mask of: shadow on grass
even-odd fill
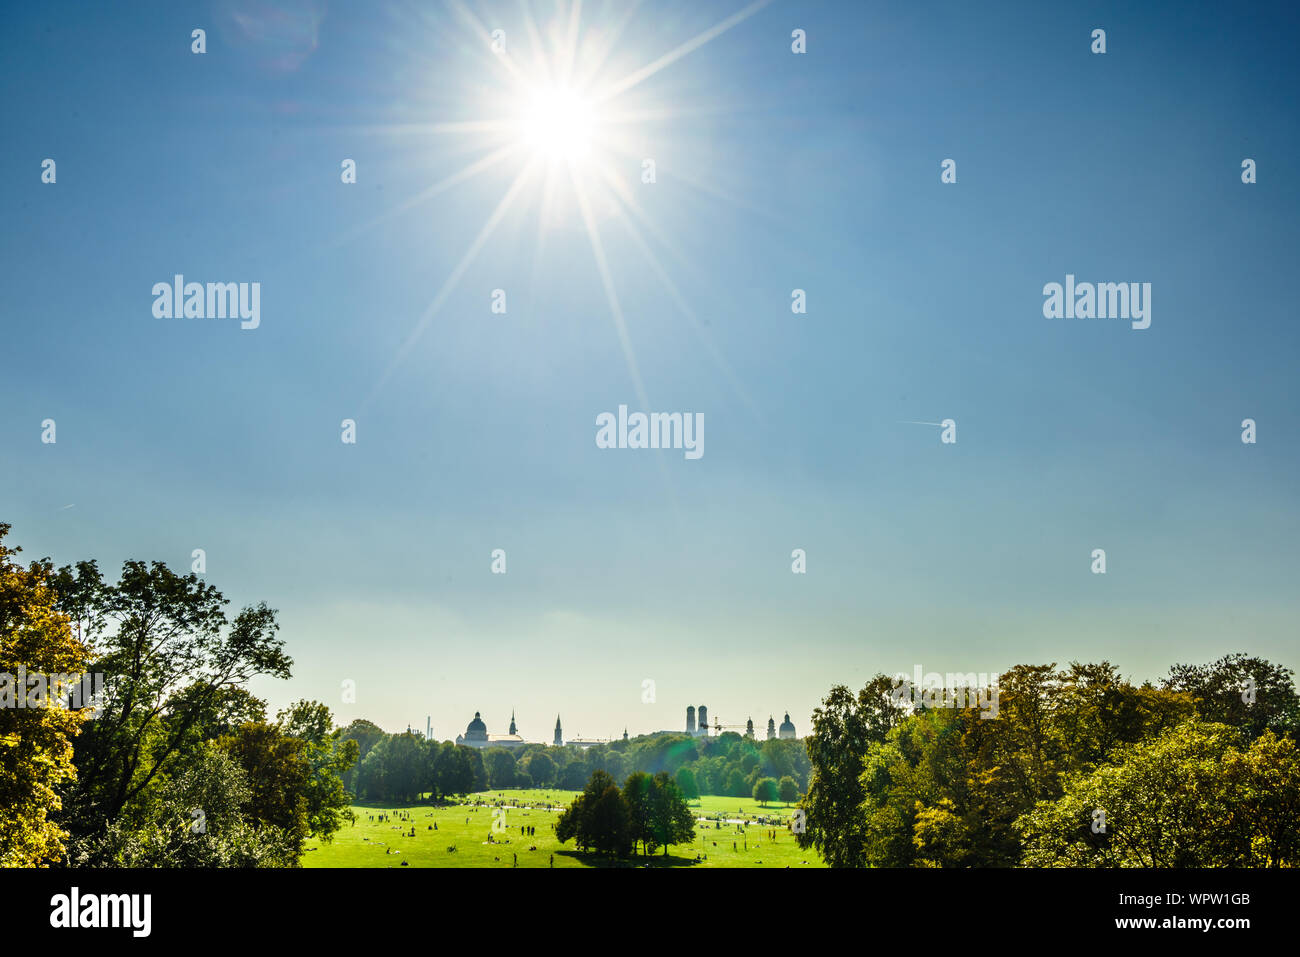
[[[357,808],[384,813],[392,811],[408,810],[418,808],[447,808],[457,806],[465,806],[462,799],[457,797],[431,799],[426,797],[421,797],[412,802],[392,801],[352,800],[351,806]]]

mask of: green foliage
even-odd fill
[[[739,768],[734,768],[728,773],[726,788],[726,794],[730,796],[739,797],[746,797],[750,796],[751,788],[742,772]]]
[[[804,842],[817,847],[832,866],[953,867],[1062,864],[1085,866],[1256,866],[1293,860],[1294,801],[1279,784],[1294,780],[1294,737],[1271,731],[1290,728],[1295,696],[1288,671],[1255,658],[1235,654],[1205,667],[1178,666],[1163,687],[1128,683],[1111,664],[1019,665],[1000,675],[997,716],[969,707],[924,707],[890,717],[880,698],[885,685],[879,676],[854,700],[846,688],[836,687],[816,713],[808,747],[814,771],[802,805],[808,813]],[[1105,833],[1092,831],[1093,812],[1101,809],[1110,825]],[[1231,726],[1196,721],[1199,711],[1231,719]],[[1242,697],[1247,675],[1253,676],[1254,705]]]
[[[764,805],[778,800],[780,795],[778,783],[774,778],[768,777],[759,779],[753,786],[752,793],[753,799]]]
[[[598,769],[592,775],[584,790],[561,815],[556,824],[556,836],[562,843],[573,839],[580,850],[591,850],[618,858],[635,852],[638,842],[647,856],[662,847],[666,856],[671,845],[690,842],[694,840],[695,822],[685,798],[672,777],[666,772],[659,772],[652,777],[643,772],[632,772],[621,791],[607,772]]]
[[[94,561],[62,568],[50,578],[62,607],[92,650],[91,670],[104,673],[105,691],[101,715],[85,726],[75,745],[76,783],[65,791],[63,820],[74,836],[92,835],[149,800],[149,790],[182,771],[205,733],[232,728],[258,710],[259,702],[241,690],[253,676],[288,677],[292,661],[284,652],[273,610],[264,604],[246,607],[232,619],[225,614],[226,598],[195,574],[177,575],[163,564],[127,561],[116,584],[105,583]]]
[[[1251,743],[1239,729],[1207,722],[1190,722],[1123,750],[1115,764],[1103,766],[1070,782],[1060,799],[1040,803],[1016,822],[1024,837],[1026,866],[1110,867],[1292,867],[1300,865],[1300,761],[1294,741],[1267,731]]]
[[[674,781],[667,772],[660,772],[653,777],[650,796],[650,830],[653,835],[653,844],[663,847],[665,857],[671,845],[691,842],[694,837],[695,822],[684,797]]]
[[[307,756],[307,742],[284,733],[278,726],[264,723],[248,723],[219,740],[218,744],[242,769],[247,780],[248,795],[240,810],[245,819],[257,825],[269,826],[284,834],[292,849],[293,860],[297,861],[310,830],[309,804],[307,794],[312,769]]]
[[[675,776],[676,783],[685,798],[689,800],[699,799],[701,792],[695,772],[689,765],[679,768]]]
[[[514,755],[504,748],[492,748],[486,750],[483,755],[483,761],[487,774],[487,786],[496,789],[511,787],[516,784],[516,763]]]
[[[373,745],[360,765],[357,776],[357,791],[372,799],[399,802],[412,802],[423,792],[431,789],[438,775],[430,766],[431,749],[422,737],[411,732],[386,736]],[[467,779],[467,791],[473,784],[470,774],[460,774]]]
[[[629,812],[629,829],[634,851],[637,842],[641,842],[644,853],[649,854],[655,850],[655,833],[653,827],[653,805],[652,794],[654,786],[654,779],[644,772],[637,771],[629,775],[622,788],[622,793]]]
[[[676,733],[659,733],[590,748],[575,756],[573,748],[547,748],[546,753],[555,761],[557,772],[550,780],[567,789],[581,789],[593,770],[606,770],[617,782],[638,771],[652,776],[662,771],[669,773],[692,799],[702,795],[749,797],[755,782],[762,777],[792,777],[800,789],[806,785],[810,766],[803,740],[770,740],[760,744],[730,731],[721,735],[698,738]],[[678,772],[688,770],[693,781],[685,777],[678,779]]]
[[[0,707],[0,867],[39,867],[63,855],[66,832],[53,818],[61,808],[59,790],[75,780],[73,740],[83,722],[82,712],[56,707],[16,708],[16,699]],[[49,568],[38,563],[25,570],[11,559],[21,550],[3,544],[10,527],[0,522],[0,674],[17,676],[20,668],[39,675],[75,674],[84,671],[88,655],[85,646],[73,635],[67,616],[56,608],[57,594],[50,586]],[[28,688],[9,686],[9,695],[28,695]]]
[[[780,801],[789,804],[799,799],[800,795],[797,783],[792,776],[786,775],[781,778],[779,782],[779,792],[778,796]]]
[[[210,743],[197,750],[192,761],[179,776],[164,783],[151,794],[150,801],[129,818],[111,821],[102,833],[79,843],[72,858],[73,865],[100,867],[283,867],[296,865],[299,852],[295,836],[278,827],[249,820],[242,812],[253,796],[245,770],[226,752]]]
[[[526,770],[534,787],[545,787],[555,783],[557,771],[557,766],[554,760],[543,750],[538,749],[527,757]]]
[[[573,839],[580,850],[590,850],[615,857],[624,856],[632,850],[634,838],[632,834],[629,807],[612,777],[601,769],[593,773],[584,790],[561,815],[556,825],[556,834],[561,843]]]
[[[300,701],[277,716],[282,732],[305,742],[304,756],[310,768],[305,792],[308,833],[327,842],[344,823],[352,821],[350,806],[352,796],[345,790],[343,778],[356,762],[359,748],[356,739],[344,738],[341,730],[334,729],[331,713],[327,706],[318,702]]]
[[[1262,659],[1238,653],[1227,655],[1217,661],[1203,665],[1174,665],[1164,683],[1166,689],[1185,693],[1194,701],[1197,712],[1205,721],[1217,722],[1239,728],[1253,739],[1268,730],[1295,735],[1300,729],[1300,701],[1295,688],[1293,671]]]
[[[814,711],[812,734],[805,740],[812,769],[807,791],[801,804],[806,813],[805,830],[799,837],[801,846],[815,848],[832,867],[861,866],[865,861],[865,828],[863,774],[868,749],[872,744],[883,742],[890,730],[902,720],[904,712],[889,696],[894,681],[882,674],[872,679],[856,698],[845,686],[835,686],[819,708]]]

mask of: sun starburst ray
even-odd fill
[[[419,339],[504,216],[535,169],[536,163],[532,162],[519,173],[457,265],[452,271],[413,329],[408,335],[363,402],[361,407],[365,409],[379,392]]]
[[[645,66],[633,72],[601,91],[595,98],[597,103],[611,99],[632,88],[736,25],[770,4],[773,0],[757,0],[753,3],[687,41]]]

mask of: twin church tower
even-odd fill
[[[698,709],[698,726],[697,722],[697,709],[693,706],[688,706],[686,714],[686,733],[693,736],[707,737],[710,731],[707,713],[707,706],[701,704]],[[778,731],[773,718],[769,716],[766,736],[766,740],[783,739],[793,739],[797,737],[796,730],[787,711]],[[745,738],[756,739],[753,720],[749,718],[746,724]],[[722,731],[723,725],[715,725],[714,730]]]

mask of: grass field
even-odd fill
[[[697,817],[710,819],[697,825],[695,843],[672,846],[666,859],[661,848],[654,857],[615,862],[577,853],[571,841],[561,845],[555,838],[552,825],[577,792],[548,789],[515,789],[469,795],[461,805],[355,805],[356,825],[344,825],[331,843],[310,842],[302,864],[307,867],[421,867],[545,867],[638,866],[741,867],[824,867],[815,851],[800,849],[785,825],[793,810],[777,803],[762,808],[753,799],[706,796],[689,804]],[[520,827],[533,827],[535,835],[521,834]]]

